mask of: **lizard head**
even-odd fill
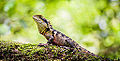
[[[49,21],[48,21],[41,15],[34,15],[33,18],[36,23],[37,23],[39,31],[42,35],[44,33],[53,27],[51,26]]]

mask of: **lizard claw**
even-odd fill
[[[48,46],[48,44],[45,44],[39,43],[38,47],[39,46]]]
[[[70,49],[70,47],[62,46],[59,47],[66,49]]]

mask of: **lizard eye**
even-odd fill
[[[42,18],[42,20],[46,23],[48,23],[47,20]]]
[[[38,17],[44,21],[44,22],[48,24],[47,20],[41,16]]]

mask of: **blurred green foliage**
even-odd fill
[[[25,43],[32,43],[37,44],[41,42],[42,43],[46,43],[47,41],[43,36],[39,34],[37,27],[37,26],[34,21],[33,22],[32,16],[37,14],[42,15],[47,19],[50,20],[51,23],[55,29],[60,31],[70,37],[77,42],[82,46],[87,49],[91,51],[99,54],[99,55],[113,58],[117,58],[120,57],[120,1],[118,0],[90,0],[92,1],[86,0],[33,0],[0,0],[0,40],[11,40],[20,42]]]

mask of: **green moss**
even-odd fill
[[[101,58],[97,58],[88,54],[80,52],[78,52],[78,50],[71,48],[67,48],[67,49],[57,46],[53,45],[47,46],[43,46],[41,47],[36,44],[23,44],[15,42],[4,41],[0,41],[0,58],[1,56],[0,60],[92,60],[99,59]]]

